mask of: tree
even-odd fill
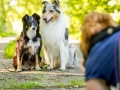
[[[120,13],[120,7],[119,9],[120,4],[120,0],[66,0],[66,2],[65,2],[68,8],[66,14],[67,12],[67,16],[68,14],[70,18],[70,25],[69,29],[71,34],[72,32],[75,38],[76,35],[76,38],[80,38],[80,27],[83,22],[86,15],[87,14],[93,12],[108,13],[112,15],[115,20],[115,16],[119,17],[117,18],[116,19],[116,20],[119,24],[120,20],[120,15],[119,11]]]
[[[119,9],[120,4],[120,0],[58,0],[60,1],[60,5],[63,13],[64,13],[65,19],[67,23],[67,28],[69,29],[71,37],[79,39],[80,35],[80,27],[83,21],[86,14],[93,12],[108,13],[112,15],[115,20],[119,23],[120,23],[120,7]],[[0,0],[0,21],[0,32],[6,31],[10,31],[14,30],[15,31],[19,31],[19,33],[22,29],[22,22],[21,20],[25,13],[26,14],[32,15],[34,13],[39,13],[37,14],[41,15],[43,5],[42,4],[42,0]],[[53,0],[49,0],[47,1],[51,1]]]

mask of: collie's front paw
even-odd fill
[[[66,71],[66,69],[64,68],[60,68],[60,71]]]
[[[38,66],[37,65],[35,69],[38,71],[40,71],[42,69]]]
[[[22,68],[16,68],[18,69],[15,71],[20,72],[22,71]]]
[[[51,66],[47,67],[47,70],[52,70],[53,68],[54,67],[49,67]]]
[[[61,65],[60,70],[62,71],[66,71],[66,69],[65,65]]]

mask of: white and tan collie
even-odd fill
[[[67,28],[66,28],[64,19],[59,6],[59,1],[57,0],[55,0],[51,3],[50,3],[46,1],[43,2],[44,6],[42,13],[42,17],[40,22],[41,34],[44,41],[44,44],[48,54],[50,65],[48,68],[49,70],[54,68],[54,64],[56,59],[58,63],[59,61],[60,69],[61,70],[65,70],[67,66],[68,67],[75,67],[77,66],[78,68],[79,64],[77,59],[75,56],[76,50],[76,46],[72,45],[72,46],[68,44],[68,33],[69,35]],[[74,58],[75,60],[72,59]]]

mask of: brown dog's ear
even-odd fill
[[[34,13],[32,16],[37,20],[40,20],[40,16],[38,14]]]
[[[53,0],[52,4],[54,4],[54,5],[59,7],[59,0]]]
[[[27,22],[26,21],[29,17],[29,15],[25,14],[25,15],[22,19],[23,22]]]
[[[43,1],[42,4],[44,4],[45,6],[49,3],[47,1]]]

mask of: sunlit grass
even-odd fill
[[[86,86],[85,85],[85,83],[84,78],[81,78],[77,80],[75,79],[71,79],[70,83],[68,84],[67,84],[64,82],[58,81],[56,84],[56,86],[61,87],[77,87],[75,88],[80,87]]]
[[[16,40],[12,40],[14,41],[10,41],[7,46],[6,46],[4,50],[4,54],[5,58],[13,58],[15,52],[15,48]]]
[[[25,80],[21,81],[22,80],[18,81],[16,77],[12,77],[12,78],[9,77],[9,73],[8,73],[6,74],[5,75],[2,80],[1,82],[2,82],[0,86],[1,89],[0,90],[4,90],[8,89],[6,90],[10,89],[14,90],[19,89],[26,89],[24,90],[29,89],[41,87],[45,87],[47,85],[41,83],[45,80],[47,80],[44,76],[40,75],[40,77],[35,77],[32,75],[27,77],[29,78],[26,82]],[[35,80],[33,79],[37,79],[37,81]],[[9,78],[9,82],[8,80]]]
[[[13,82],[15,83],[9,88],[13,88],[16,89],[14,88],[19,89],[27,89],[36,88],[41,86],[42,88],[41,84],[34,81],[30,81],[28,82],[24,82],[20,84],[18,83]]]
[[[85,83],[84,78],[80,78],[79,80],[72,79],[70,85],[72,87],[80,87],[85,85]]]

